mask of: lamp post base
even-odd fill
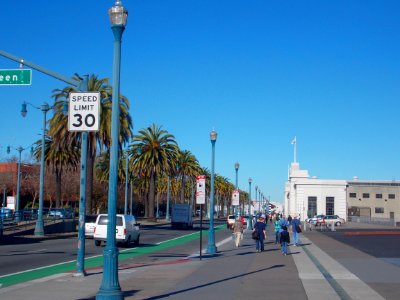
[[[106,247],[103,253],[104,261],[103,276],[103,280],[100,288],[96,296],[96,300],[117,300],[124,299],[123,293],[120,287],[118,277],[118,254],[119,252],[117,247],[113,246],[114,247]]]
[[[209,245],[207,248],[206,253],[209,254],[216,254],[217,252],[217,247],[214,245]]]
[[[44,235],[44,230],[43,221],[37,220],[34,232],[34,235],[38,237],[43,237]]]
[[[96,296],[96,300],[102,299],[103,300],[123,300],[124,298],[123,294],[120,289],[118,290],[102,290],[100,289]]]

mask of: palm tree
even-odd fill
[[[164,173],[171,173],[173,168],[171,162],[176,160],[179,148],[174,136],[170,134],[160,126],[153,124],[152,125],[139,131],[139,134],[133,137],[129,152],[131,156],[131,162],[136,172],[143,175],[149,179],[149,192],[148,205],[146,205],[146,217],[154,218],[156,183],[156,178]]]
[[[76,170],[79,163],[79,152],[77,148],[73,145],[69,145],[64,143],[56,138],[54,139],[48,135],[45,140],[45,162],[47,166],[51,168],[52,173],[55,175],[56,187],[55,196],[56,204],[56,208],[60,208],[61,192],[62,174],[64,169],[67,168],[71,170]],[[34,155],[37,160],[39,160],[41,156],[41,140],[35,143],[34,151]]]
[[[196,157],[189,151],[187,150],[183,150],[185,151],[180,150],[178,155],[177,164],[177,176],[180,177],[181,183],[181,189],[180,202],[184,204],[185,198],[185,185],[186,181],[189,177],[193,179],[196,175],[199,175],[200,166],[198,161]]]
[[[94,164],[97,152],[109,151],[111,143],[111,118],[112,96],[112,89],[108,82],[108,78],[99,79],[96,75],[91,75],[88,84],[88,91],[95,92],[100,92],[100,109],[99,132],[89,132],[88,137],[87,176],[87,189],[86,212],[91,214],[93,205],[92,201]],[[53,136],[60,136],[59,142],[71,145],[80,145],[81,141],[81,136],[80,132],[69,132],[67,129],[68,118],[63,115],[61,107],[68,98],[70,92],[77,92],[74,86],[68,86],[63,89],[54,89],[52,97],[55,99],[56,111],[53,117],[50,121],[50,131]],[[132,135],[132,120],[129,111],[129,100],[121,94],[120,99],[120,125],[119,146],[121,150],[124,144],[128,142]],[[83,79],[77,74],[72,78],[77,81],[81,81]]]

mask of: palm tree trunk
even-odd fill
[[[148,209],[148,217],[150,218],[154,218],[155,199],[155,189],[156,177],[154,173],[152,173],[150,179],[150,185]]]
[[[62,171],[57,168],[56,169],[55,173],[56,177],[56,189],[55,194],[56,208],[60,208],[61,191],[62,175]]]
[[[184,196],[185,188],[185,179],[184,175],[182,175],[181,182],[181,188],[180,203],[183,203],[181,204],[185,203],[185,194]]]

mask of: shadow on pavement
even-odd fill
[[[146,299],[150,300],[153,299],[158,299],[167,298],[171,296],[190,291],[217,284],[231,280],[247,276],[253,274],[254,274],[268,270],[284,267],[286,265],[278,264],[280,265],[275,265],[268,268],[261,269],[256,271],[246,273],[235,276],[230,277],[223,279],[200,285],[185,289],[164,294],[152,297]]]

